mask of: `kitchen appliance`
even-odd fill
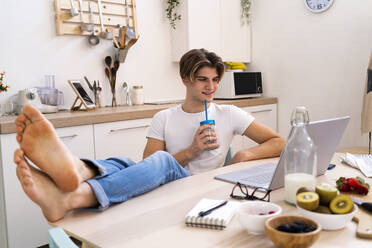
[[[233,99],[244,98],[257,97],[261,96],[263,92],[262,85],[262,79],[261,72],[254,72],[232,71],[225,71],[224,75],[219,84],[218,89],[215,96],[215,99]]]
[[[22,108],[26,105],[31,105],[35,107],[41,111],[43,113],[51,113],[58,112],[58,89],[57,91],[57,95],[54,91],[54,93],[47,92],[42,90],[39,92],[38,88],[27,88],[29,89],[20,90],[17,95],[17,106],[18,104],[17,112],[19,115],[22,111]],[[47,99],[49,104],[43,104],[41,100],[40,95],[41,92],[42,93],[44,98]]]

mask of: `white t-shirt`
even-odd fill
[[[254,119],[252,115],[233,105],[218,105],[211,103],[208,109],[208,119],[215,120],[215,131],[217,135],[219,144],[220,145],[217,149],[204,151],[200,156],[194,159],[184,167],[190,174],[196,174],[211,170],[223,166],[231,142],[234,135],[243,135],[244,132]],[[159,112],[153,117],[147,137],[165,141],[165,150],[173,155],[185,149],[191,145],[195,134],[200,125],[200,122],[205,120],[205,112],[193,113],[188,113],[183,111],[182,104]]]

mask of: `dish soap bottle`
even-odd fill
[[[308,112],[305,107],[296,107],[292,114],[291,119],[292,131],[284,149],[285,177],[284,179],[285,183],[285,202],[292,204],[296,204],[296,193],[299,188],[304,187],[315,189],[315,179],[317,160],[316,149],[314,144],[306,129],[306,126],[309,122],[309,117]]]

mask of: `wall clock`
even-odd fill
[[[312,12],[313,12],[317,13],[325,11],[330,8],[334,0],[304,0],[306,7]]]

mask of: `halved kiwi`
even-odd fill
[[[320,199],[320,204],[326,206],[328,206],[330,202],[333,198],[337,196],[338,192],[337,188],[327,183],[321,183],[320,185],[316,186],[315,190],[318,194]]]
[[[313,192],[303,192],[296,195],[296,201],[298,205],[302,208],[312,211],[318,208],[319,204],[319,197],[317,193]]]
[[[350,196],[346,195],[338,195],[332,199],[330,203],[329,207],[332,212],[332,213],[339,214],[344,214],[348,213],[352,211],[354,206],[353,202]]]

